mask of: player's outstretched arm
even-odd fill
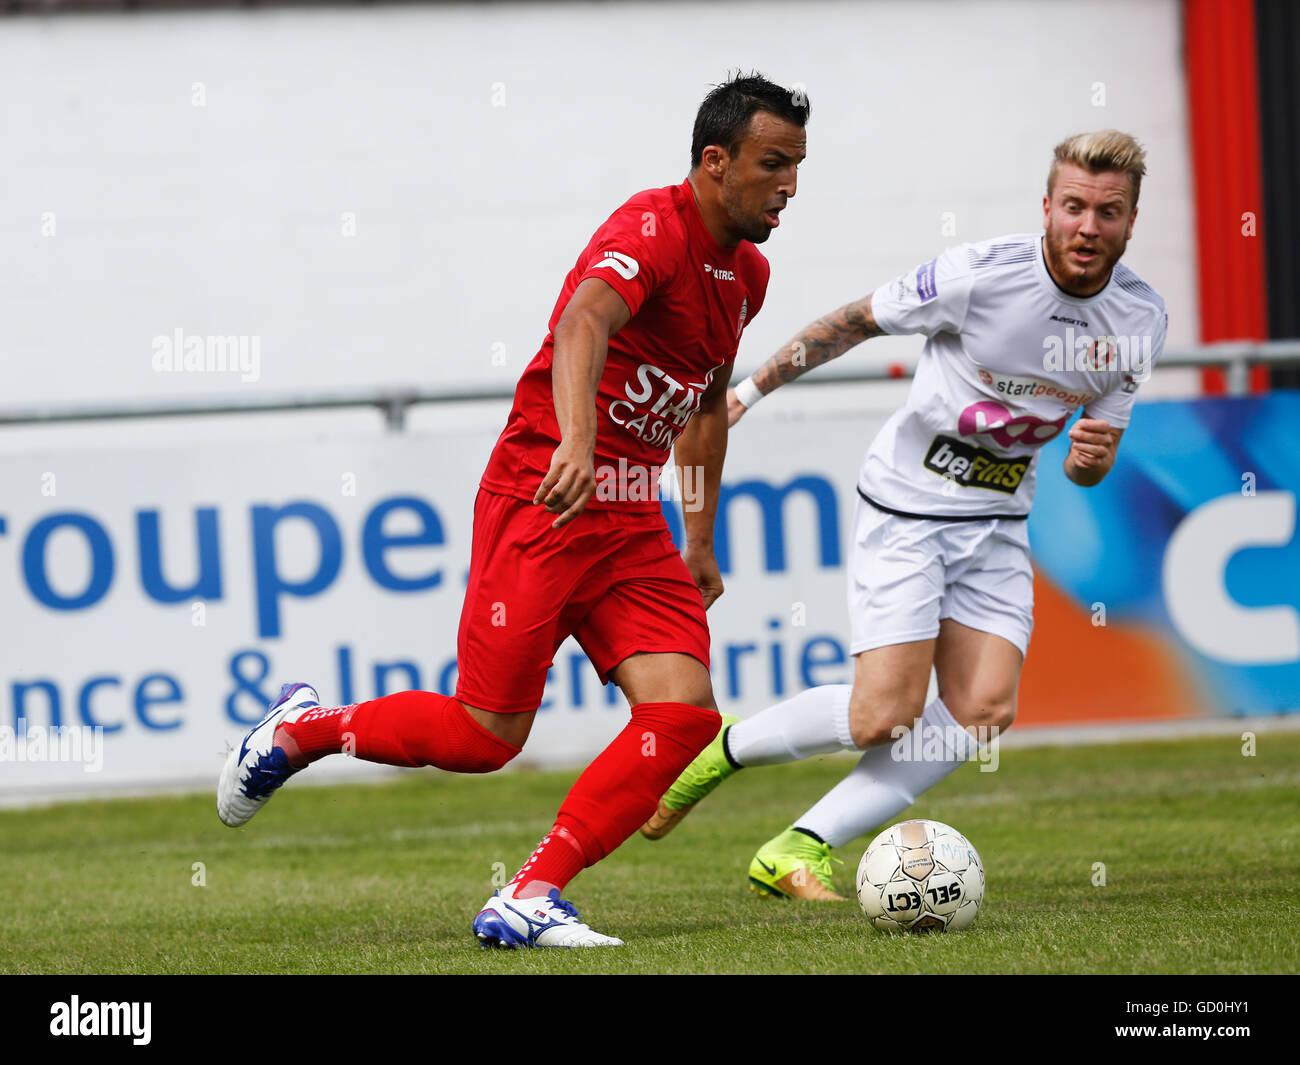
[[[596,438],[596,393],[607,355],[608,341],[631,318],[628,306],[614,289],[598,278],[588,278],[576,288],[554,330],[553,397],[562,441],[553,454],[549,470],[534,496],[534,503],[544,503],[548,511],[558,516],[551,526],[558,529],[578,516],[595,493],[594,453]]]
[[[884,334],[872,315],[870,295],[847,304],[813,322],[793,338],[748,379],[727,394],[729,424],[733,425],[758,398],[795,379],[804,373],[841,355],[863,341]]]
[[[702,397],[699,409],[684,428],[676,443],[675,450],[686,540],[683,551],[683,558],[703,597],[706,611],[723,592],[723,584],[714,553],[713,533],[727,443],[728,417],[725,401],[727,376],[719,371],[714,377]]]
[[[1071,445],[1064,464],[1065,475],[1074,483],[1084,487],[1092,487],[1099,483],[1113,467],[1123,430],[1114,428],[1104,421],[1082,417],[1069,430]]]

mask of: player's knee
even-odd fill
[[[973,727],[983,730],[990,735],[997,735],[1010,728],[1016,718],[1017,702],[1015,693],[995,692],[982,692],[978,690],[960,697],[945,695],[945,702],[954,718],[965,727]]]
[[[873,705],[858,705],[856,700],[850,704],[850,736],[855,746],[862,750],[893,742],[921,716],[923,707],[917,699],[900,699],[892,702],[877,702]]]
[[[676,701],[696,709],[718,712],[712,689],[711,683],[706,679],[704,683],[690,686]]]
[[[698,711],[689,717],[686,729],[688,733],[687,746],[694,747],[697,754],[710,744],[723,726],[720,713],[714,708],[691,706],[691,711]]]
[[[689,755],[687,762],[705,748],[717,735],[721,727],[721,716],[715,708],[677,702],[640,703],[632,708],[632,722],[645,729],[647,737],[662,735],[671,737]]]
[[[442,717],[434,722],[438,736],[438,757],[429,759],[429,763],[449,771],[472,774],[490,773],[501,769],[520,753],[531,724],[531,715],[497,713],[469,707],[455,700],[446,700]]]
[[[470,774],[482,774],[494,772],[501,769],[518,755],[519,750],[507,750],[503,748],[494,748],[490,750],[480,750],[466,753],[460,760],[460,765],[456,766],[453,771]]]

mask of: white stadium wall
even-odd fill
[[[9,18],[0,31],[0,87],[5,185],[0,202],[0,336],[7,403],[414,383],[511,384],[538,346],[563,277],[595,227],[634,191],[684,179],[694,112],[707,89],[738,64],[806,88],[814,108],[798,195],[765,247],[774,268],[766,307],[747,333],[740,364],[755,365],[803,323],[958,242],[1039,228],[1049,151],[1067,133],[1112,126],[1132,131],[1149,146],[1149,172],[1128,260],[1168,301],[1171,347],[1198,339],[1179,5],[1175,0],[907,2],[474,4]],[[155,372],[154,338],[185,333],[258,338],[258,377]],[[877,342],[863,358],[894,358],[919,349],[911,338]]]
[[[225,746],[261,717],[282,681],[309,681],[332,706],[414,687],[454,691],[457,626],[468,566],[472,496],[495,437],[491,433],[319,442],[308,453],[243,446],[15,457],[4,464],[9,484],[54,483],[54,494],[9,500],[1,527],[0,642],[6,658],[0,702],[0,800],[23,794],[193,783],[217,772]],[[848,680],[843,587],[844,535],[854,498],[854,462],[829,472],[817,455],[854,455],[879,424],[843,419],[813,427],[795,422],[754,436],[734,461],[716,549],[730,589],[710,614],[719,699],[748,713],[808,685]],[[558,652],[539,720],[520,764],[568,765],[597,753],[626,722],[626,703],[613,688],[605,689],[573,640]],[[24,757],[4,732],[20,721],[45,743],[50,728],[104,730],[85,737],[86,751],[29,746]],[[330,774],[362,768],[336,758],[320,767]]]
[[[738,364],[753,368],[805,322],[958,242],[1038,228],[1050,148],[1069,132],[1112,126],[1138,134],[1150,151],[1139,222],[1127,259],[1168,301],[1171,348],[1196,341],[1197,303],[1178,2],[910,2],[481,4],[10,18],[0,26],[0,85],[5,183],[0,202],[0,344],[7,405],[402,385],[511,385],[538,346],[563,277],[594,228],[633,192],[684,178],[694,111],[706,90],[737,64],[807,88],[814,109],[798,196],[764,249],[774,268],[766,305],[746,334]],[[422,411],[406,438],[356,432],[361,415],[179,421],[147,427],[100,424],[0,431],[0,725],[103,725],[102,766],[6,757],[0,737],[0,798],[188,783],[214,775],[224,748],[282,679],[316,682],[327,700],[370,697],[377,688],[445,687],[453,657],[474,486],[502,418],[499,405],[483,416]],[[898,386],[870,393],[867,411],[810,424],[774,410],[763,433],[734,440],[727,479],[779,490],[807,476],[783,508],[785,533],[763,533],[774,503],[741,493],[733,503],[730,590],[712,614],[719,699],[746,713],[807,682],[845,681],[842,565],[857,462]],[[624,719],[568,647],[526,757],[538,764],[576,764],[596,750]],[[258,353],[254,373],[170,373],[155,368],[158,337],[242,336]],[[307,581],[321,562],[313,518],[287,518],[268,534],[271,511],[297,501],[339,530],[339,573],[301,596],[273,585]],[[884,338],[861,357],[887,361],[917,354],[917,338]],[[391,591],[375,573],[394,573],[440,580],[418,593]],[[221,596],[167,596],[219,571]],[[408,532],[428,537],[424,546],[385,550],[382,539]],[[374,507],[397,498],[396,513],[364,530]],[[201,555],[203,522],[213,523],[210,554]],[[362,769],[337,758],[330,774]]]

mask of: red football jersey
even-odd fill
[[[658,510],[657,485],[660,467],[669,459],[673,443],[697,408],[702,394],[717,373],[729,374],[743,329],[762,307],[770,264],[753,243],[744,240],[735,248],[720,247],[706,229],[688,182],[638,193],[617,210],[596,232],[568,275],[551,317],[548,336],[520,379],[509,418],[481,480],[483,489],[531,500],[549,469],[552,456],[561,439],[552,393],[553,331],[575,289],[587,278],[598,277],[617,291],[632,312],[629,322],[609,340],[606,364],[597,389],[596,494],[587,506],[634,510]]]

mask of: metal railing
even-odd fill
[[[244,393],[222,397],[166,398],[143,400],[86,401],[61,404],[40,404],[0,408],[0,426],[108,420],[183,417],[219,414],[245,414],[370,407],[380,410],[390,431],[403,432],[410,408],[425,404],[453,404],[512,399],[514,385],[492,386],[377,388],[330,391],[288,391],[281,393]],[[1228,394],[1246,394],[1252,365],[1300,365],[1300,340],[1260,342],[1228,342],[1163,353],[1157,369],[1223,367],[1227,372]],[[850,373],[809,374],[792,383],[800,387],[877,382],[910,378],[915,367],[915,360],[859,368]]]

